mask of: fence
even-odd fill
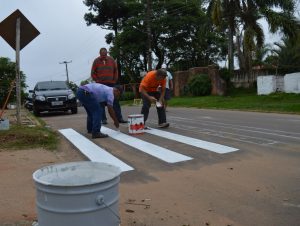
[[[259,76],[266,75],[274,75],[276,74],[276,70],[274,69],[253,69],[251,73],[242,71],[240,70],[236,70],[235,69],[234,74],[231,78],[231,81],[234,87],[238,88],[241,87],[247,88],[251,87],[255,84],[256,84],[258,75]]]

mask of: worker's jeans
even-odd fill
[[[116,116],[118,120],[118,121],[122,121],[123,119],[121,111],[121,106],[120,108],[119,100],[115,98],[113,104],[113,108],[115,112]],[[106,103],[100,103],[104,108],[104,110],[102,114],[102,120],[107,120],[105,109]],[[103,84],[110,87],[114,87],[114,84]]]
[[[144,116],[144,121],[145,123],[148,118],[149,112],[149,110],[151,106],[151,102],[143,95],[141,95],[143,100],[143,104],[141,112]],[[166,122],[166,115],[165,108],[163,107],[156,107],[158,116],[158,124],[161,124]],[[148,95],[155,97],[158,101],[160,97],[160,92],[148,92]]]
[[[77,97],[82,104],[85,109],[87,113],[87,124],[86,124],[88,132],[92,132],[92,134],[96,134],[100,132],[101,126],[102,115],[104,110],[103,106],[99,105],[99,104],[95,97],[93,93],[90,93],[80,88],[77,91]]]

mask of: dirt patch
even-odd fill
[[[59,150],[53,152],[42,149],[36,149],[12,151],[0,151],[0,179],[1,183],[0,190],[1,197],[0,202],[0,225],[20,225],[24,226],[31,225],[37,216],[35,202],[35,189],[34,182],[32,178],[32,173],[38,169],[44,166],[59,163],[84,160],[84,158],[68,144],[63,141],[60,145]]]
[[[0,179],[1,183],[0,190],[1,197],[0,202],[0,226],[4,225],[9,226],[15,225],[22,226],[32,225],[32,222],[37,219],[35,200],[35,186],[32,177],[33,172],[42,167],[48,165],[67,162],[85,160],[85,158],[68,143],[64,140],[61,140],[58,149],[54,151],[49,151],[41,148],[37,149],[9,150],[0,150]],[[21,109],[21,124],[24,126],[35,126],[40,125],[40,122],[31,114],[25,109]],[[17,124],[16,110],[5,110],[2,118],[9,120],[9,124],[13,125]],[[21,139],[12,135],[8,139]],[[0,137],[0,142],[6,142],[2,139]]]
[[[200,169],[179,169],[175,171],[154,171],[150,173],[152,177],[157,179],[156,181],[146,182],[139,181],[131,182],[121,179],[119,207],[122,226],[200,226],[215,225],[226,226],[230,225],[239,226],[262,225],[296,225],[298,209],[290,206],[282,207],[281,202],[285,205],[291,205],[298,202],[297,193],[291,193],[290,188],[297,188],[293,185],[294,180],[289,181],[289,178],[297,178],[299,174],[294,168],[299,162],[294,158],[267,154],[263,156],[260,155],[243,160],[227,162],[205,166]],[[35,201],[35,188],[32,173],[43,166],[66,162],[86,160],[63,138],[58,151],[52,152],[41,149],[12,151],[6,151],[0,152],[0,178],[1,182],[0,191],[1,196],[0,203],[0,226],[30,226],[37,217]],[[285,166],[274,170],[274,166]],[[283,214],[276,215],[279,209]]]

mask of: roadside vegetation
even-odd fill
[[[275,113],[300,114],[300,94],[278,92],[267,95],[257,95],[257,91],[256,87],[248,88],[235,88],[231,87],[227,95],[223,96],[215,96],[207,94],[206,90],[211,88],[210,83],[205,80],[203,82],[197,79],[194,81],[193,79],[188,85],[186,95],[179,97],[172,97],[168,102],[169,107],[189,107],[207,109],[239,110],[244,111],[271,112]],[[123,105],[133,105],[133,95],[126,94],[127,100],[125,97],[121,103]],[[197,86],[193,87],[196,81]]]
[[[172,98],[168,103],[169,106],[174,107],[190,107],[210,109],[219,109],[234,110],[251,111],[266,112],[283,113],[300,114],[300,94],[275,93],[268,95],[263,95],[259,96],[255,93],[250,91],[240,90],[241,91],[236,91],[231,94],[227,96],[212,96],[190,97],[182,97]]]
[[[170,107],[189,107],[207,109],[213,109],[236,110],[247,111],[268,112],[279,113],[296,114],[300,114],[300,94],[284,93],[279,92],[268,95],[257,95],[256,88],[247,89],[241,88],[232,88],[227,96],[214,96],[210,95],[202,96],[192,96],[192,95],[180,97],[171,97],[173,98],[167,102]],[[133,99],[128,99],[120,102],[123,105],[133,105]]]
[[[15,150],[37,148],[43,148],[47,150],[54,150],[57,148],[59,140],[58,134],[50,129],[42,125],[32,127],[24,126],[11,125],[9,130],[0,131],[0,151]]]

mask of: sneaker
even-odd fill
[[[123,119],[122,119],[118,121],[120,122],[118,123],[127,123],[129,122]]]
[[[101,138],[105,138],[109,136],[106,134],[102,134],[104,133],[98,132],[100,133],[92,134],[92,139]]]
[[[162,123],[158,125],[158,128],[165,128],[169,127],[169,123],[165,123],[167,122],[163,123]]]
[[[101,124],[106,125],[107,123],[108,125],[107,120],[102,120]]]

